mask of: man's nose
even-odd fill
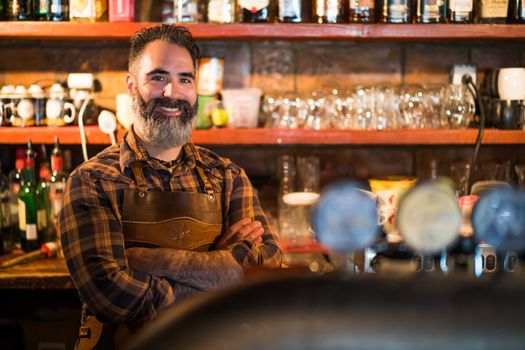
[[[182,91],[180,85],[176,84],[178,83],[171,82],[164,87],[164,97],[166,97],[174,99],[179,99],[183,97]]]

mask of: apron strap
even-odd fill
[[[135,161],[130,164],[131,169],[133,173],[137,186],[139,189],[139,194],[141,193],[145,194],[146,191],[147,193],[147,184],[139,161]]]
[[[215,195],[213,189],[213,188],[209,179],[202,168],[197,166],[195,167],[201,179],[204,184],[205,190],[211,200],[213,200]]]

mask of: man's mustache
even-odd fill
[[[155,98],[147,102],[146,107],[146,115],[152,117],[156,116],[155,110],[159,107],[174,108],[178,108],[181,112],[181,118],[189,121],[192,119],[196,112],[194,107],[188,101],[181,99],[159,98]]]

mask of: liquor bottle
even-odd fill
[[[349,21],[352,23],[371,23],[375,22],[375,0],[350,0],[349,7]]]
[[[445,14],[445,5],[444,0],[418,0],[417,5],[417,17],[416,19],[418,23],[440,23],[444,22]]]
[[[2,21],[6,20],[6,5],[5,1],[0,1],[0,21]]]
[[[69,11],[70,21],[81,22],[96,22],[96,0],[70,0]]]
[[[63,196],[65,185],[68,175],[63,170],[63,158],[61,149],[60,149],[58,137],[55,137],[54,146],[51,155],[51,177],[49,183],[50,214],[50,233],[55,235],[55,239],[58,239],[57,233],[58,217],[62,206]]]
[[[507,19],[509,7],[509,0],[476,0],[476,12],[475,19],[476,23],[488,23],[492,24],[499,23],[505,23]]]
[[[313,0],[313,21],[317,23],[345,23],[345,18],[343,0]]]
[[[508,22],[513,23],[525,23],[525,0],[512,0],[510,5],[509,12]]]
[[[410,23],[412,22],[412,13],[413,11],[412,0],[384,0],[381,18],[382,18],[382,22],[395,24]]]
[[[270,22],[270,17],[272,16],[271,9],[271,4],[270,0],[238,0],[238,22],[245,23],[249,23]]]
[[[448,22],[453,23],[472,23],[473,19],[474,9],[474,5],[473,0],[450,0],[449,5],[447,11],[447,18]]]
[[[135,17],[134,16],[134,10],[135,8],[134,4],[134,0],[109,0],[109,15],[108,17],[110,22],[133,22]]]
[[[10,197],[9,188],[9,183],[8,179],[2,172],[1,161],[0,163],[0,253],[4,252],[5,245],[4,242],[8,237],[8,233],[11,229],[10,203],[9,202]]]
[[[48,17],[48,7],[47,0],[32,0],[33,12],[33,16],[34,20],[39,21],[46,21]]]
[[[44,214],[46,219],[41,221],[42,230],[43,230],[42,242],[54,241],[55,234],[51,235],[49,231],[49,224],[51,212],[51,205],[49,189],[51,177],[51,172],[48,163],[41,163],[39,171],[39,179],[37,184],[36,191],[37,202],[42,204],[44,210]]]
[[[23,180],[24,166],[25,162],[23,157],[19,157],[17,153],[17,157],[15,163],[15,169],[10,172],[8,176],[9,180],[10,209],[11,221],[11,232],[7,233],[6,241],[7,245],[13,248],[20,248],[19,237],[20,239],[19,227],[18,204],[18,194],[20,189],[22,185]]]
[[[69,21],[69,0],[47,0],[48,8],[48,21]]]
[[[43,228],[48,225],[44,206],[38,199],[35,180],[35,156],[31,146],[31,141],[28,142],[25,161],[24,180],[22,185],[18,194],[18,208],[19,218],[20,240],[22,249],[26,252],[39,249],[44,233]]]
[[[199,13],[199,5],[198,0],[174,0],[173,11],[173,15],[175,22],[180,22],[193,23],[198,22],[202,20],[202,14]]]
[[[301,0],[279,0],[278,5],[278,16],[279,22],[284,23],[299,23],[302,21],[301,10]]]
[[[207,7],[207,21],[211,23],[233,23],[235,19],[235,0],[209,0]]]
[[[20,21],[24,21],[33,20],[32,15],[31,0],[8,0],[6,8],[6,16],[8,20]]]
[[[107,22],[108,20],[108,0],[96,0],[95,3],[95,21],[98,22]]]

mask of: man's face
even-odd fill
[[[191,135],[192,123],[196,110],[197,97],[194,70],[191,56],[185,48],[159,40],[148,43],[139,59],[132,68],[132,72],[128,76],[128,89],[132,97],[135,114],[134,125],[138,134],[148,142],[155,146],[172,147],[178,146],[189,142]]]

